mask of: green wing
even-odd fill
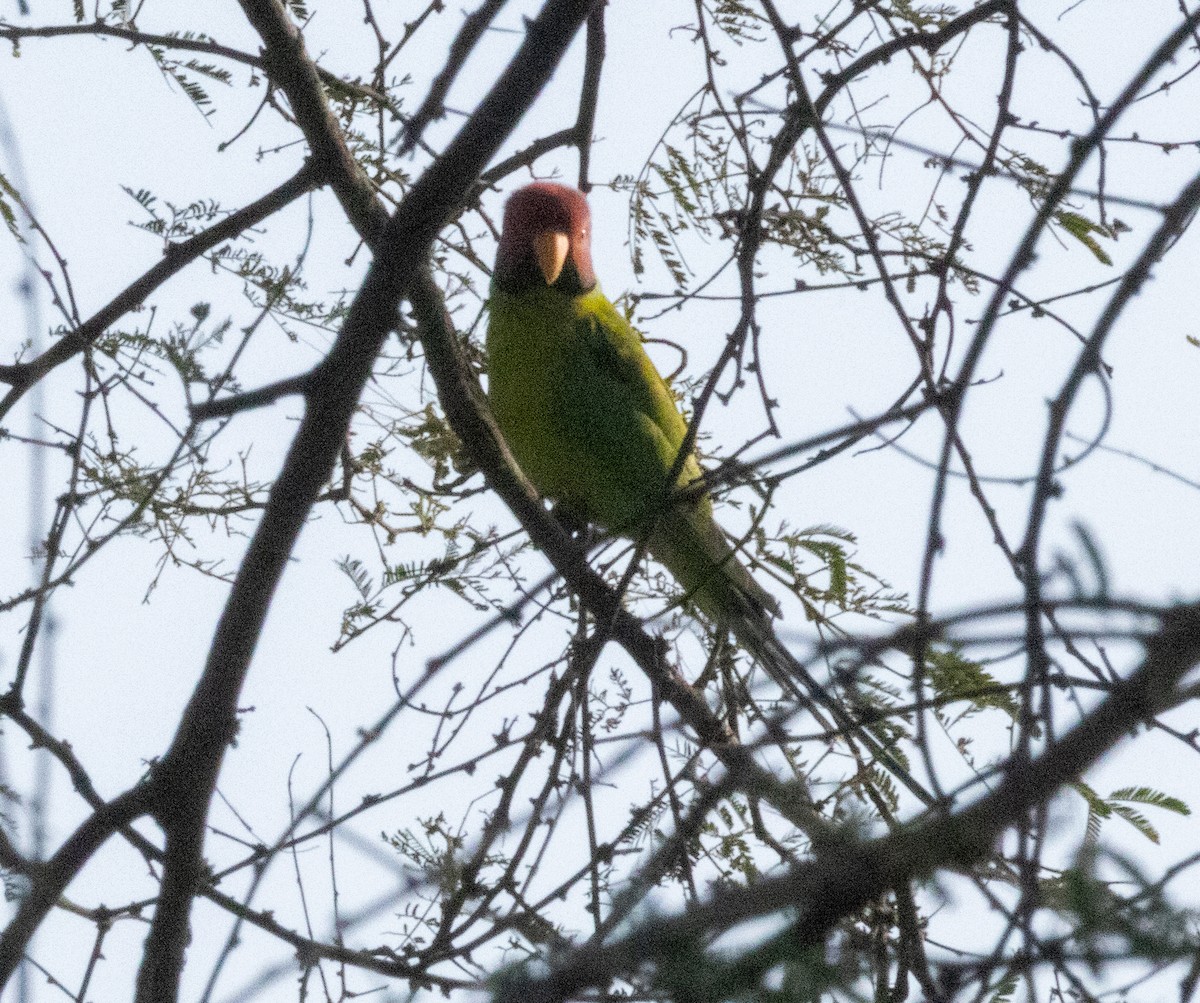
[[[600,520],[617,529],[641,525],[667,494],[665,482],[688,430],[669,388],[647,356],[639,337],[607,299],[595,292],[580,300],[581,314],[576,326],[581,345],[586,349],[581,358],[586,386],[603,387],[603,399],[582,402],[604,417],[592,437],[593,448],[610,459],[609,466],[619,499],[636,499],[639,507]],[[779,614],[775,599],[760,587],[739,560],[713,518],[711,500],[705,495],[660,515],[649,541],[651,552],[668,567],[695,602],[716,620],[728,615],[757,617],[764,613]],[[674,485],[682,486],[699,479],[703,474],[693,454],[688,456]]]
[[[674,396],[646,353],[639,336],[614,306],[603,296],[585,297],[587,309],[579,322],[581,339],[595,358],[596,364],[628,391],[629,400],[639,413],[649,418],[676,452],[686,436],[687,426],[678,409]]]
[[[595,290],[578,301],[574,335],[578,346],[571,398],[575,423],[585,441],[581,444],[596,460],[602,475],[593,486],[592,517],[614,529],[632,529],[647,518],[651,509],[667,495],[667,477],[688,431],[671,392],[645,352],[639,336],[605,297]],[[688,457],[677,483],[686,484],[701,476],[694,457]]]

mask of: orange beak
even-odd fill
[[[570,249],[570,239],[564,232],[544,231],[537,234],[532,241],[536,259],[547,284],[552,286],[562,272]]]

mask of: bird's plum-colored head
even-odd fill
[[[583,193],[571,187],[547,182],[538,182],[517,190],[506,203],[502,233],[498,248],[494,277],[499,287],[512,293],[535,287],[551,286],[571,296],[594,288],[596,281],[591,261],[590,240],[591,213]]]

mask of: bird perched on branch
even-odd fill
[[[761,621],[780,613],[775,599],[754,581],[714,519],[711,499],[704,491],[681,491],[700,482],[701,469],[693,453],[676,462],[688,431],[671,391],[645,352],[640,338],[601,291],[593,270],[590,243],[591,214],[584,195],[571,187],[537,182],[515,192],[507,202],[492,284],[487,342],[490,406],[519,466],[539,491],[574,515],[636,540],[645,536],[650,554],[667,567],[703,613],[720,622]],[[678,476],[669,484],[670,472],[678,466]]]

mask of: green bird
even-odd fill
[[[671,497],[703,477],[695,456],[689,452],[673,485],[667,482],[688,431],[670,389],[645,352],[641,339],[601,291],[593,270],[590,245],[591,214],[584,195],[571,187],[537,182],[515,192],[507,202],[491,288],[487,347],[490,403],[501,431],[522,470],[542,495],[561,504],[570,514],[636,540],[646,536],[649,552],[670,571],[702,612],[720,623],[780,615],[776,600],[753,580],[716,522],[710,497],[693,491],[682,500]]]

